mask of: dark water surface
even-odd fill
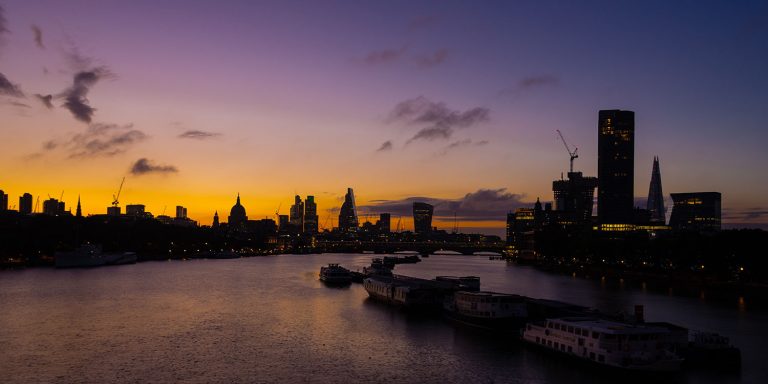
[[[0,382],[19,383],[58,382],[64,383],[145,382],[245,383],[251,382],[526,383],[652,382],[660,379],[597,370],[507,341],[454,326],[439,319],[408,315],[370,300],[360,284],[345,288],[327,288],[316,279],[319,267],[332,261],[356,269],[369,263],[372,255],[324,255],[289,255],[228,260],[206,260],[142,263],[134,265],[77,270],[32,269],[17,271],[0,271]],[[635,304],[644,304],[647,320],[664,320],[725,334],[743,350],[743,367],[740,375],[689,370],[669,378],[671,382],[696,383],[768,383],[768,364],[761,346],[768,341],[768,311],[750,307],[750,302],[709,302],[702,298],[680,297],[547,273],[481,257],[435,255],[418,264],[397,266],[396,273],[424,277],[452,274],[480,276],[483,289],[561,300],[613,311],[630,311]]]

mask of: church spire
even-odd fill
[[[80,195],[78,195],[78,201],[76,211],[76,217],[82,217],[82,212],[81,208]]]

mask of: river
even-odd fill
[[[508,341],[458,327],[437,318],[410,315],[370,300],[360,284],[344,288],[327,288],[316,278],[320,266],[334,261],[355,270],[368,264],[373,255],[285,255],[236,259],[151,262],[115,267],[61,270],[42,268],[0,271],[0,382],[17,383],[189,382],[196,383],[305,382],[330,383],[362,382],[397,383],[583,383],[649,382],[646,378],[595,369]],[[634,304],[644,304],[646,319],[672,322],[727,335],[742,350],[743,366],[740,374],[690,370],[668,377],[674,383],[764,383],[768,376],[761,345],[768,340],[768,311],[742,299],[731,302],[710,301],[703,297],[690,297],[555,274],[476,256],[434,255],[417,264],[397,265],[395,273],[428,278],[438,275],[479,275],[483,289],[565,301],[611,311],[632,311]]]

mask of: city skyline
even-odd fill
[[[407,213],[415,200],[435,205],[435,226],[450,229],[455,211],[463,228],[484,228],[502,232],[506,212],[541,201],[552,201],[551,181],[568,170],[568,158],[554,130],[560,129],[580,154],[574,168],[587,176],[597,175],[597,111],[622,108],[636,112],[634,197],[646,196],[654,156],[663,161],[665,193],[717,191],[723,194],[723,225],[766,226],[768,181],[756,177],[768,161],[761,112],[765,104],[766,28],[758,22],[767,7],[756,2],[733,5],[630,4],[592,3],[579,7],[570,4],[490,3],[476,7],[458,3],[392,3],[361,6],[352,3],[164,4],[34,3],[2,0],[0,18],[0,110],[5,138],[0,145],[0,185],[14,206],[22,193],[58,197],[63,189],[67,207],[73,207],[79,194],[84,214],[104,214],[123,176],[128,175],[120,205],[143,204],[155,215],[179,205],[187,206],[189,218],[210,225],[215,211],[228,212],[238,191],[252,219],[273,218],[276,207],[289,207],[295,194],[315,196],[321,227],[329,210],[341,207],[345,187],[355,188],[360,218],[403,207]],[[558,26],[550,31],[536,24],[545,17]]]

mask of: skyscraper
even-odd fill
[[[176,206],[176,218],[179,219],[186,219],[187,217],[187,208],[186,208],[182,206]]]
[[[220,226],[218,213],[216,209],[213,219],[212,226],[213,228],[217,228]]]
[[[0,191],[0,211],[6,211],[8,208],[8,195],[3,192],[5,191],[1,190]]]
[[[378,220],[377,225],[380,233],[390,233],[391,231],[391,217],[390,213],[381,213]]]
[[[658,157],[654,157],[652,172],[649,189],[647,204],[647,209],[650,213],[651,222],[663,224],[666,222],[664,200],[663,196],[660,172],[659,161]]]
[[[600,224],[629,224],[634,221],[633,214],[634,144],[634,111],[602,110],[599,112],[598,133],[598,220]]]
[[[24,193],[19,199],[19,212],[22,214],[31,214],[33,209],[33,199],[32,195],[28,193]]]
[[[317,206],[314,200],[314,196],[308,195],[305,202],[304,209],[304,232],[311,234],[316,234],[318,231],[318,225]]]
[[[348,188],[344,202],[341,207],[339,217],[339,229],[343,232],[353,232],[357,230],[359,224],[356,209],[354,194],[352,188]]]
[[[82,218],[82,211],[81,206],[80,197],[78,194],[78,201],[76,209],[76,217],[80,218],[81,216]]]
[[[304,231],[304,222],[305,206],[301,199],[299,195],[296,195],[294,204],[290,208],[290,224],[300,233]]]
[[[431,232],[432,228],[432,220],[434,207],[428,203],[420,202],[414,202],[413,205],[414,231],[418,234]]]

